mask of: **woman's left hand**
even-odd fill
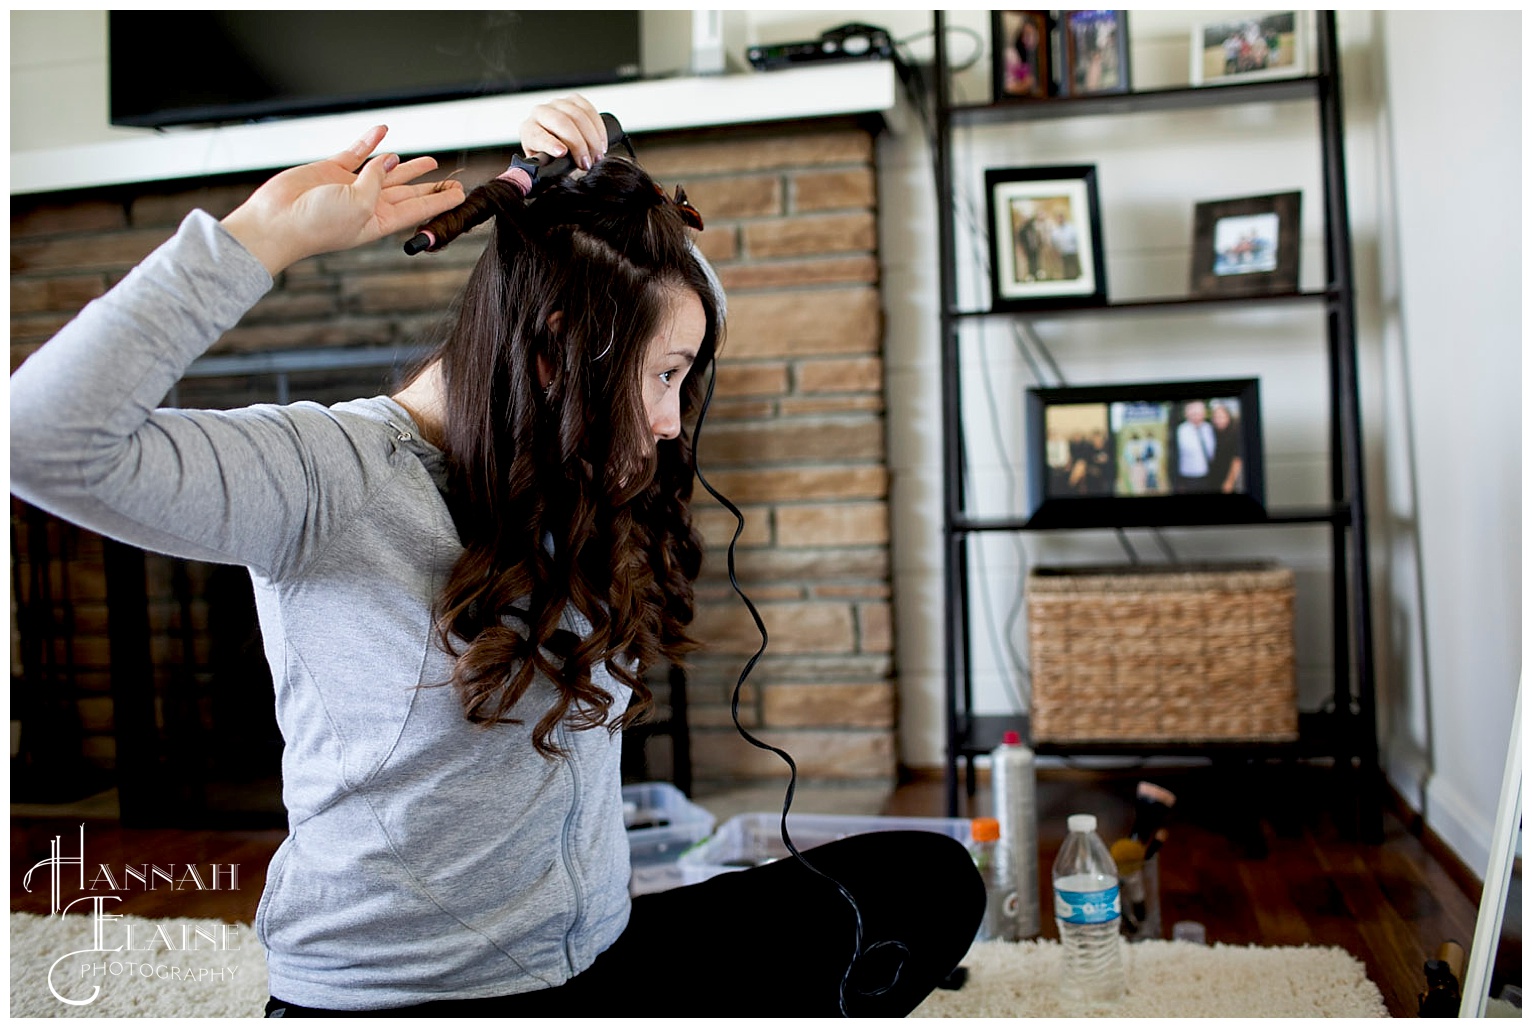
[[[434,157],[422,157],[401,163],[396,154],[384,154],[367,160],[387,132],[386,126],[375,126],[350,148],[331,157],[283,171],[259,187],[246,202],[223,219],[222,224],[275,275],[302,258],[365,244],[417,225],[463,202],[462,184],[450,179],[434,183],[418,183],[414,180],[438,167]]]

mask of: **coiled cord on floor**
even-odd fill
[[[717,366],[715,358],[693,432],[692,459],[693,471],[705,490],[735,518],[736,526],[727,548],[726,557],[729,583],[750,614],[761,637],[761,644],[742,669],[731,696],[731,716],[737,732],[750,745],[774,753],[787,764],[790,774],[783,805],[780,827],[781,839],[789,852],[802,866],[834,886],[850,907],[854,918],[854,950],[839,985],[838,999],[841,1016],[848,1016],[847,999],[853,973],[863,960],[875,953],[888,952],[899,954],[892,976],[886,984],[873,989],[857,990],[858,995],[873,997],[887,994],[899,981],[904,965],[910,954],[908,946],[897,940],[880,941],[864,948],[864,924],[861,910],[855,899],[841,882],[818,868],[801,853],[791,839],[787,823],[788,814],[796,789],[797,765],[789,753],[754,736],[744,728],[739,717],[740,696],[744,683],[765,652],[768,644],[768,633],[759,612],[740,585],[736,575],[736,545],[744,530],[745,520],[741,511],[712,485],[701,471],[699,455],[702,427],[713,396]]]

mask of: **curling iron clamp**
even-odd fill
[[[514,156],[508,168],[497,177],[518,187],[524,195],[529,195],[538,183],[553,181],[575,170],[575,164],[569,153],[556,157],[548,154],[532,151],[525,154]],[[608,148],[619,145],[628,146],[627,134],[615,116],[604,112],[600,115],[606,130]],[[405,254],[412,255],[436,249],[435,238],[428,232],[419,232],[404,244]]]

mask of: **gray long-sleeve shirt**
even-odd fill
[[[435,1000],[505,995],[558,984],[587,967],[627,924],[628,851],[621,813],[619,737],[600,729],[556,734],[569,759],[547,761],[532,748],[529,730],[553,698],[552,685],[540,678],[518,706],[523,724],[485,728],[469,724],[448,682],[451,660],[434,640],[430,605],[462,548],[439,489],[442,453],[423,441],[406,411],[385,396],[339,404],[260,405],[233,411],[154,410],[188,365],[271,288],[266,270],[210,216],[194,211],[173,238],[33,355],[11,378],[11,485],[14,495],[92,530],[156,551],[250,568],[283,737],[283,793],[291,832],[271,862],[255,928],[268,954],[271,994],[302,1006],[363,1010]],[[623,710],[628,690],[599,667],[592,673]],[[565,628],[586,628],[569,614]]]

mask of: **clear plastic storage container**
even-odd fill
[[[790,856],[781,838],[781,813],[748,813],[736,816],[723,823],[712,836],[681,854],[676,866],[684,885],[699,882],[721,873],[734,871]],[[924,830],[947,835],[967,846],[972,840],[969,820],[954,818],[915,818],[818,814],[789,814],[788,831],[795,847],[801,852],[822,844],[852,835],[895,830]]]
[[[622,804],[628,829],[628,858],[633,865],[634,879],[651,878],[655,881],[645,881],[642,892],[651,892],[681,883],[678,877],[657,872],[646,876],[639,873],[673,864],[686,848],[708,838],[717,819],[687,798],[685,793],[666,781],[647,781],[633,786],[622,786]],[[666,884],[656,884],[666,878],[672,879]]]

